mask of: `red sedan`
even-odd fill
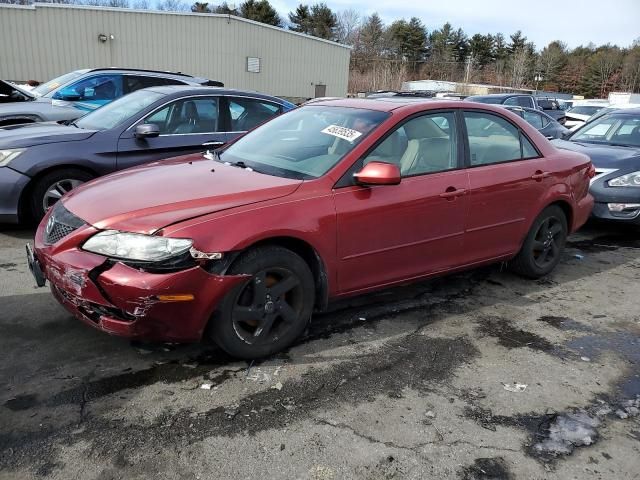
[[[548,274],[558,263],[567,235],[585,223],[594,202],[587,190],[593,169],[587,156],[557,149],[520,117],[502,108],[466,102],[355,99],[318,102],[289,112],[263,125],[221,151],[161,161],[100,178],[68,193],[44,218],[37,230],[34,249],[27,245],[28,260],[40,286],[48,280],[56,299],[83,322],[112,334],[145,339],[187,342],[209,336],[231,355],[244,358],[261,357],[289,346],[305,330],[314,310],[324,310],[329,300],[494,262],[509,261],[514,270],[532,279]]]

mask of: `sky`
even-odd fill
[[[335,12],[347,9],[356,9],[365,17],[377,11],[386,25],[399,18],[419,17],[429,31],[439,28],[448,20],[456,28],[461,28],[470,36],[476,33],[502,33],[506,36],[519,30],[540,49],[553,40],[561,40],[572,48],[592,42],[597,45],[609,43],[627,48],[636,38],[640,38],[640,0],[445,0],[323,0]],[[300,3],[313,4],[317,1],[303,2],[292,0],[269,0],[283,18]],[[243,0],[234,0],[238,6]]]

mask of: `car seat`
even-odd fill
[[[195,104],[193,101],[188,101],[183,104],[182,118],[180,124],[175,127],[172,132],[174,134],[182,134],[193,133],[197,131],[198,126],[200,118]]]
[[[400,160],[400,169],[403,176],[429,172],[443,171],[455,167],[451,153],[451,138],[434,136],[426,139],[425,136],[434,131],[433,121],[427,117],[423,117],[408,122],[404,127],[408,140],[407,147]]]

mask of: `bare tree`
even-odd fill
[[[132,5],[132,8],[140,10],[146,10],[150,9],[150,5],[149,0],[135,0]]]
[[[359,30],[361,23],[361,17],[359,12],[354,9],[349,9],[341,11],[337,15],[336,37],[338,42],[352,46],[356,43]]]
[[[525,83],[526,78],[527,66],[530,60],[530,55],[526,48],[520,48],[514,52],[511,59],[511,86],[514,88],[521,88]]]
[[[162,0],[156,6],[157,10],[164,11],[188,11],[189,7],[184,3],[180,0]]]

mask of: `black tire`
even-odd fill
[[[514,259],[510,262],[510,266],[513,271],[527,278],[536,279],[549,274],[556,266],[560,260],[564,249],[568,232],[567,219],[565,214],[560,207],[553,205],[544,209],[536,219],[527,235],[520,251]]]
[[[94,178],[94,176],[84,170],[73,168],[63,168],[61,169],[52,171],[37,179],[31,191],[30,206],[30,211],[33,218],[36,222],[40,221],[46,212],[55,202],[53,196],[50,201],[44,200],[53,185],[61,184],[60,190],[56,189],[60,196],[78,185]],[[49,207],[45,208],[45,202]]]
[[[304,332],[310,320],[313,309],[315,296],[315,284],[309,267],[302,258],[290,250],[276,246],[266,246],[253,249],[240,256],[229,269],[228,274],[252,274],[251,279],[232,290],[225,298],[211,321],[209,333],[214,342],[233,357],[244,359],[255,359],[268,356],[289,346]]]

